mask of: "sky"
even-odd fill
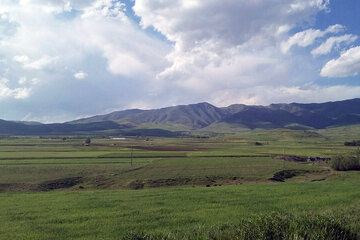
[[[354,0],[150,0],[0,0],[0,118],[8,120],[39,121],[44,123],[69,121],[78,118],[132,108],[149,109],[184,104],[207,102],[220,107],[238,103],[256,105],[297,102],[305,103],[335,101],[360,97],[360,1]]]

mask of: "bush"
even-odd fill
[[[283,171],[276,172],[272,178],[269,179],[273,181],[283,182],[287,179],[297,176],[297,175],[301,175],[309,172],[310,171],[302,170],[281,170]]]
[[[354,140],[350,142],[344,142],[344,145],[347,146],[360,146],[360,140],[356,140],[358,141]]]
[[[90,138],[86,138],[85,143],[86,144],[90,144],[91,143],[91,139]]]
[[[335,170],[341,171],[354,170],[360,170],[360,164],[359,153],[359,149],[355,154],[339,155],[336,156],[332,158],[331,163],[331,167]]]

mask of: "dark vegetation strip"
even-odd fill
[[[235,158],[256,157],[269,157],[269,154],[265,155],[202,155],[198,156],[198,155],[194,156],[180,155],[155,155],[147,156],[145,155],[141,156],[137,156],[134,154],[133,158],[190,158],[188,157],[205,158],[215,157],[224,158]],[[110,156],[112,155],[106,156],[98,156],[78,157],[48,157],[50,156],[44,157],[18,157],[14,158],[10,157],[6,158],[1,158],[0,156],[0,160],[35,160],[50,159],[54,160],[59,159],[99,159],[110,158],[108,159],[125,158],[130,158],[130,153],[129,156]]]
[[[230,158],[236,158],[253,157],[266,157],[266,158],[270,156],[270,154],[265,154],[261,155],[199,155],[193,156],[199,158],[213,157]]]
[[[94,156],[84,157],[48,157],[50,156],[44,157],[34,157],[28,158],[30,157],[26,157],[18,158],[20,157],[12,158],[0,158],[0,160],[37,160],[47,159],[56,160],[75,159],[108,159],[127,158],[131,158],[130,155],[128,156],[109,156],[111,157],[105,156],[107,157],[98,156],[92,157]],[[133,158],[175,158],[173,157],[180,158],[184,158],[188,156],[170,156],[172,155],[167,156],[163,156],[159,155],[161,156],[133,156]]]
[[[51,191],[59,189],[63,189],[70,188],[76,185],[77,185],[83,181],[82,177],[78,176],[76,177],[71,177],[52,180],[46,181],[39,184],[19,183],[8,183],[0,184],[0,193],[2,192],[15,191],[29,191],[38,192]]]
[[[293,178],[293,177],[306,174],[307,173],[314,172],[316,171],[302,170],[298,170],[294,169],[292,170],[283,170],[275,173],[273,177],[268,180],[270,180],[278,182],[283,182],[287,179]]]
[[[104,161],[106,162],[66,162],[68,163],[59,162],[53,163],[55,162],[39,163],[32,163],[34,162],[22,163],[0,163],[0,165],[7,166],[17,166],[36,165],[40,165],[38,166],[45,165],[85,165],[89,165],[108,164],[129,164],[132,162],[130,161],[124,161],[120,162],[116,161],[112,162]],[[133,163],[135,164],[139,164],[141,163],[146,164],[150,162],[146,161],[137,161]]]
[[[360,146],[360,140],[354,140],[350,142],[344,142],[344,146]]]

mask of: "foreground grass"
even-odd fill
[[[149,189],[138,191],[87,191],[65,192],[31,193],[6,193],[0,194],[0,235],[0,239],[119,239],[126,236],[131,236],[130,232],[153,234],[163,234],[168,235],[177,231],[184,235],[202,227],[204,233],[220,226],[242,224],[245,219],[264,216],[270,213],[276,212],[282,214],[290,212],[296,216],[304,214],[347,217],[347,227],[353,232],[360,233],[360,182],[354,177],[345,181],[334,181],[303,183],[283,183],[253,184],[205,188],[201,187],[191,188],[191,187],[160,189]]]
[[[323,240],[333,239],[340,240],[356,240],[358,236],[347,226],[348,222],[346,219],[332,216],[331,217],[316,215],[317,216],[307,215],[298,215],[278,213],[274,213],[263,216],[257,216],[240,220],[240,223],[232,224],[225,224],[214,226],[210,228],[202,227],[186,232],[176,231],[178,232],[148,234],[141,232],[131,232],[120,239],[133,240],[155,240],[159,239],[166,240],[192,239],[203,240],[211,239],[216,240],[234,240],[232,239],[244,240],[253,239],[251,240],[276,239],[293,239],[291,240],[305,239],[314,240],[312,239]]]

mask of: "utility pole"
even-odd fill
[[[283,170],[285,170],[285,148],[283,148]]]
[[[133,146],[131,146],[131,168],[133,168]]]

